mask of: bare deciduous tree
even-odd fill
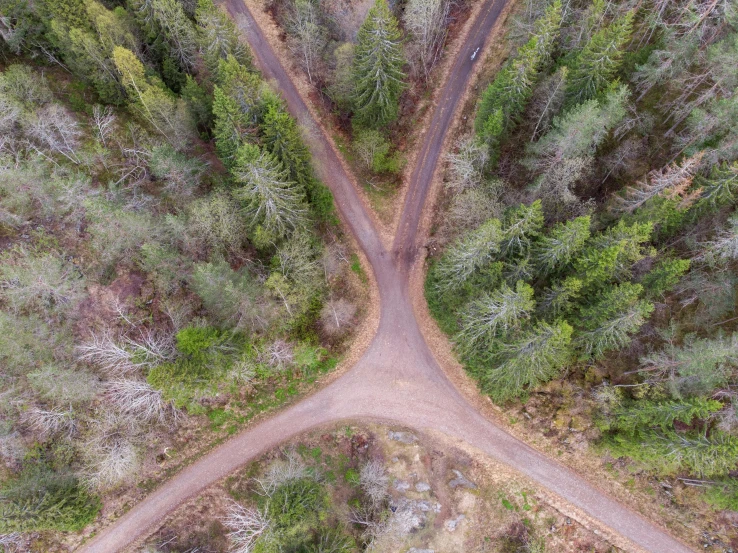
[[[411,46],[409,50],[410,56],[417,66],[416,71],[424,76],[427,82],[431,69],[440,57],[446,36],[449,19],[450,0],[409,0],[405,8],[403,19],[406,28],[413,36]]]
[[[154,388],[144,381],[129,379],[117,379],[107,383],[105,395],[118,409],[121,413],[144,422],[162,423],[171,418],[176,419],[178,413],[171,404],[164,400],[162,393]]]
[[[679,163],[673,163],[659,170],[652,171],[642,180],[632,187],[627,187],[623,196],[616,197],[620,211],[631,213],[651,199],[660,195],[683,195],[691,184],[695,174],[700,166],[703,154],[699,153]]]
[[[93,116],[94,130],[97,137],[104,147],[107,147],[107,138],[114,129],[116,119],[111,106],[106,106],[104,107],[99,104],[95,104],[93,107]]]
[[[389,478],[382,463],[375,460],[371,460],[362,467],[360,473],[360,485],[362,489],[374,506],[379,506],[385,501],[388,495]]]
[[[488,186],[467,190],[459,194],[454,195],[441,229],[437,236],[441,243],[447,242],[473,229],[478,227],[490,218],[499,218],[502,213],[502,207],[498,199],[498,193],[500,181],[496,181],[494,186]]]
[[[562,67],[555,73],[542,81],[535,91],[531,100],[528,112],[535,117],[535,125],[531,134],[531,141],[535,140],[548,130],[554,117],[562,107],[564,102],[568,71],[567,67]]]
[[[246,508],[231,500],[227,514],[223,521],[224,525],[230,529],[229,537],[233,545],[232,553],[252,553],[255,542],[260,538],[268,534],[271,525],[266,513],[259,510]]]
[[[266,364],[273,369],[277,371],[281,371],[291,366],[294,361],[294,345],[282,339],[278,339],[273,342],[259,355],[260,361]]]
[[[63,107],[57,104],[50,104],[39,109],[35,117],[29,121],[28,133],[38,143],[40,147],[62,155],[74,164],[82,163],[76,153],[79,146],[79,139],[82,134],[77,122]],[[32,147],[41,154],[39,149],[31,143]]]
[[[84,283],[75,268],[60,256],[50,253],[42,255],[34,255],[24,249],[19,248],[15,251],[18,255],[13,258],[6,258],[0,270],[0,295],[12,310],[18,312],[22,310],[30,309],[51,315],[64,313],[75,308],[84,296]]]
[[[23,413],[23,422],[42,440],[63,434],[70,437],[76,433],[77,429],[77,423],[71,411],[58,409],[44,409],[34,406]]]
[[[414,511],[411,501],[402,501],[393,506],[390,516],[380,517],[371,509],[362,508],[352,509],[349,515],[349,522],[364,527],[363,537],[368,544],[367,551],[385,551],[398,549],[398,541],[404,538],[421,524],[421,520]]]
[[[263,477],[255,479],[260,488],[260,494],[268,497],[272,496],[276,489],[286,482],[303,478],[307,476],[307,467],[294,451],[288,451],[283,459],[272,463]]]
[[[83,454],[86,461],[86,466],[84,472],[84,479],[90,487],[101,489],[111,488],[135,477],[140,465],[140,457],[132,440],[136,439],[140,431],[132,419],[115,415],[107,414],[101,419],[96,421],[91,436],[84,445]]]
[[[125,336],[117,340],[109,328],[102,331],[92,333],[87,341],[77,346],[78,359],[97,365],[101,370],[116,375],[129,373],[141,368],[153,366],[173,359],[175,352],[172,337],[168,335],[158,334],[148,329],[139,331],[139,336],[136,340]]]
[[[699,250],[701,253],[693,259],[700,261],[716,261],[719,263],[725,263],[738,259],[738,215],[734,214],[729,220],[729,228],[719,233],[715,239],[700,246]]]
[[[23,535],[16,532],[6,534],[0,534],[0,548],[2,548],[5,553],[21,553],[25,551],[26,541]]]
[[[343,333],[350,328],[357,309],[356,305],[344,298],[328,300],[321,311],[320,317],[322,328],[330,335],[338,335]]]
[[[325,46],[327,40],[325,30],[322,24],[319,4],[312,0],[295,0],[289,13],[287,24],[287,30],[290,35],[288,42],[290,48],[298,57],[310,80],[312,84],[317,63],[321,60],[321,53]]]
[[[565,158],[549,168],[540,178],[537,183],[536,197],[541,199],[545,213],[548,219],[561,220],[577,215],[582,211],[580,199],[573,191],[575,184],[582,179],[590,169],[594,162],[594,158],[587,156],[582,157]]]
[[[484,168],[489,159],[489,148],[478,140],[473,136],[468,136],[458,141],[456,153],[446,155],[449,164],[448,179],[445,185],[456,192],[461,192],[469,188],[478,187],[482,180]]]

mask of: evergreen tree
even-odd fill
[[[280,106],[276,104],[270,104],[264,114],[260,128],[264,143],[269,151],[279,160],[288,171],[290,179],[306,187],[312,176],[310,165],[310,155],[300,136],[296,121]]]
[[[124,95],[114,63],[110,60],[112,51],[106,49],[92,31],[81,28],[65,28],[54,21],[50,24],[55,33],[65,33],[66,39],[60,49],[63,53],[64,59],[74,73],[93,85],[101,100],[106,103],[119,104],[123,101]]]
[[[529,145],[528,150],[529,157],[523,162],[531,168],[542,170],[550,169],[563,160],[591,156],[613,128],[622,120],[626,113],[625,107],[629,94],[627,86],[616,86],[609,90],[602,100],[593,99],[576,106],[561,116],[555,118],[551,129],[537,142]]]
[[[192,134],[192,119],[185,100],[175,97],[157,77],[147,76],[144,66],[133,52],[121,47],[116,47],[113,52],[113,61],[120,76],[121,81],[130,99],[129,106],[156,131],[162,135],[176,148],[180,148],[184,146]]]
[[[527,389],[532,389],[554,378],[571,359],[571,345],[572,327],[564,321],[557,321],[552,324],[540,322],[532,329],[527,331],[518,337],[512,335],[509,339],[501,340],[495,357],[501,362],[487,369],[483,379],[484,390],[496,401],[506,401],[522,394]]]
[[[233,172],[240,186],[234,193],[234,197],[241,201],[244,213],[248,219],[248,225],[262,234],[260,241],[276,241],[285,237],[294,230],[303,226],[306,214],[303,189],[289,179],[289,173],[272,154],[260,150],[257,146],[247,144],[240,147],[236,155],[236,164]]]
[[[529,100],[541,66],[550,59],[553,42],[557,38],[561,22],[562,13],[560,0],[556,0],[547,9],[543,17],[537,20],[533,37],[518,50],[516,57],[501,69],[494,80],[483,93],[479,103],[475,120],[475,131],[490,147],[495,148],[501,137],[512,129],[517,122]]]
[[[194,26],[183,9],[182,4],[174,0],[130,0],[134,12],[149,41],[161,44],[161,40],[165,40],[166,56],[172,58],[182,70],[189,71],[193,69],[196,61],[197,47],[197,41]]]
[[[484,294],[479,298],[471,302],[464,311],[462,319],[462,329],[459,334],[459,338],[465,350],[472,354],[476,352],[487,353],[478,350],[485,347],[496,336],[506,333],[520,326],[523,321],[534,310],[533,289],[522,281],[518,281],[514,290],[504,284],[492,293]]]
[[[39,4],[39,10],[44,20],[49,24],[53,21],[60,23],[67,28],[77,28],[85,30],[90,30],[90,22],[87,13],[84,0],[42,0]],[[55,40],[61,41],[64,37],[60,35],[56,35]]]
[[[405,62],[400,43],[401,35],[396,21],[389,8],[387,0],[377,0],[358,31],[353,68],[355,85],[354,96],[354,105],[355,121],[360,125],[378,129],[395,120],[398,114],[398,104],[400,95],[405,86],[402,68]]]
[[[475,130],[487,143],[494,144],[501,137],[485,135],[490,117],[494,117],[497,112],[501,113],[503,123],[502,134],[510,128],[516,122],[529,100],[538,70],[540,57],[537,43],[538,39],[534,37],[518,49],[516,57],[499,71],[495,79],[484,91],[480,100],[475,121]]]
[[[572,64],[568,84],[568,97],[574,102],[581,102],[594,98],[608,86],[614,77],[620,66],[624,55],[624,47],[631,38],[634,13],[631,11],[618,18],[609,25],[596,32],[578,55]]]
[[[241,125],[256,125],[261,114],[261,104],[265,95],[264,84],[258,74],[251,71],[246,66],[241,64],[234,55],[229,55],[224,59],[219,60],[216,83],[228,97],[234,101],[241,115]]]
[[[711,399],[697,398],[692,398],[679,401],[651,402],[645,399],[617,409],[608,415],[605,430],[621,432],[634,436],[645,429],[654,428],[666,432],[673,430],[675,420],[687,425],[692,425],[695,420],[705,420],[710,418],[712,414],[721,410],[723,406],[720,402]]]
[[[738,455],[738,438],[716,431],[709,434],[702,432],[695,432],[687,434],[681,434],[674,431],[665,432],[655,431],[643,431],[634,437],[626,434],[617,434],[606,441],[608,448],[616,456],[627,456],[639,461],[663,475],[671,475],[683,471],[707,478],[724,476],[734,469]]]
[[[687,259],[664,259],[656,264],[643,278],[641,282],[649,298],[663,298],[664,294],[675,286],[681,278],[690,268],[691,261]]]
[[[542,274],[547,274],[566,266],[571,263],[577,254],[581,251],[589,237],[591,220],[589,216],[584,216],[573,220],[558,224],[536,242],[534,255],[538,268]]]
[[[538,200],[527,206],[523,204],[506,212],[504,218],[503,230],[504,236],[500,246],[501,253],[509,258],[527,253],[532,243],[539,235],[544,223],[541,201]]]
[[[196,12],[196,20],[198,27],[198,42],[207,66],[212,74],[217,74],[219,62],[231,55],[242,65],[251,68],[252,62],[249,50],[239,39],[238,32],[232,19],[213,4],[212,0],[198,0]]]
[[[735,203],[738,192],[738,162],[730,163],[726,162],[722,164],[715,166],[708,177],[699,177],[699,183],[702,188],[701,201],[713,206],[718,206]]]
[[[631,269],[634,264],[653,252],[648,246],[653,230],[652,222],[644,223],[634,223],[629,225],[622,219],[616,224],[591,239],[591,247],[603,250],[616,246],[620,246],[615,263],[613,276],[617,279],[625,279],[630,277]]]
[[[499,252],[500,243],[503,237],[500,220],[496,219],[490,219],[478,228],[474,230],[451,246],[438,264],[435,272],[439,277],[439,286],[442,290],[447,291],[457,287],[468,279],[472,274],[490,261],[493,255]]]
[[[216,85],[214,90],[213,105],[212,109],[214,118],[213,133],[217,154],[227,168],[233,168],[235,164],[235,155],[246,133],[239,108],[235,99],[226,94],[221,88]]]
[[[583,292],[592,292],[601,288],[614,279],[617,267],[618,259],[621,255],[623,244],[615,244],[603,249],[598,247],[590,246],[586,247],[574,262],[574,273],[581,283],[581,288]]]
[[[640,284],[625,283],[614,286],[601,295],[597,303],[580,311],[579,320],[584,330],[578,336],[576,342],[586,357],[599,358],[608,351],[619,349],[627,345],[633,335],[644,323],[653,310],[653,304],[639,299],[643,290]]]
[[[575,277],[570,276],[563,280],[553,283],[551,287],[544,290],[540,301],[539,308],[549,318],[556,318],[562,315],[566,315],[574,308],[575,302],[580,296],[580,292],[583,285],[581,280]]]
[[[719,333],[716,337],[707,339],[699,338],[694,335],[686,335],[681,346],[670,342],[662,350],[641,358],[640,374],[648,383],[664,383],[674,397],[686,397],[709,394],[716,388],[725,385],[738,364],[738,336]]]

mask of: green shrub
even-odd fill
[[[0,489],[0,533],[21,532],[33,532],[46,530],[77,531],[83,528],[94,520],[101,506],[99,499],[95,496],[89,494],[76,477],[70,474],[56,473],[42,464],[26,468],[18,478],[7,483]]]
[[[311,542],[311,531],[318,526],[325,519],[329,500],[327,493],[321,484],[310,478],[301,478],[288,481],[277,488],[270,498],[267,509],[269,517],[273,522],[277,539],[284,551],[300,551]]]
[[[359,486],[360,482],[360,475],[357,470],[353,468],[349,468],[344,474],[344,478],[346,482],[354,486]]]
[[[391,148],[391,143],[382,133],[376,130],[362,129],[356,132],[354,143],[354,149],[357,155],[365,167],[376,173],[398,173],[404,165],[404,160],[398,152],[390,152]]]
[[[177,349],[186,355],[197,357],[213,346],[218,345],[223,341],[222,333],[217,329],[210,327],[188,327],[179,331],[176,336],[176,341]]]
[[[177,408],[186,408],[190,414],[201,414],[205,411],[202,405],[194,398],[203,397],[215,392],[216,377],[223,373],[222,366],[215,363],[211,365],[211,360],[217,360],[219,356],[210,356],[205,359],[180,359],[175,362],[158,365],[150,370],[147,377],[147,382],[155,388],[162,391],[165,399],[173,401]]]
[[[738,511],[738,480],[734,479],[727,479],[721,482],[718,482],[708,488],[705,495],[707,502],[720,509],[724,509],[734,511]]]

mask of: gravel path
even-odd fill
[[[618,546],[628,550],[658,553],[687,553],[691,549],[601,491],[583,477],[557,463],[505,432],[479,414],[448,380],[430,350],[415,319],[409,295],[409,275],[414,262],[419,258],[416,242],[420,218],[449,124],[468,83],[473,64],[471,54],[485,43],[507,0],[485,0],[443,87],[412,174],[392,249],[388,251],[383,245],[368,212],[333,147],[316,122],[261,31],[241,0],[226,0],[230,14],[245,21],[245,33],[265,78],[276,83],[291,111],[311,133],[308,143],[315,160],[318,175],[332,190],[342,221],[351,231],[371,264],[380,295],[380,318],[377,333],[361,358],[347,373],[308,398],[241,433],[181,471],[79,549],[84,553],[113,553],[123,550],[152,533],[167,515],[212,484],[293,436],[335,422],[361,419],[403,425],[422,430],[433,430],[463,441],[478,450],[510,466],[576,508],[591,527],[595,526]]]

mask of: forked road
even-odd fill
[[[409,293],[409,273],[417,255],[416,239],[421,214],[452,116],[469,81],[472,65],[471,55],[489,35],[507,0],[485,0],[465,45],[460,50],[439,97],[410,182],[392,251],[385,249],[369,215],[331,145],[319,127],[242,0],[227,0],[228,11],[242,22],[248,40],[266,78],[276,82],[291,111],[311,134],[308,142],[321,180],[330,186],[343,222],[349,227],[369,261],[376,278],[381,302],[378,331],[362,357],[348,372],[323,389],[273,417],[246,430],[180,472],[79,549],[85,553],[112,553],[121,551],[156,530],[157,524],[183,503],[253,459],[297,434],[338,421],[365,419],[401,424],[421,430],[432,430],[460,440],[510,466],[573,505],[595,520],[604,531],[615,532],[631,542],[630,549],[661,553],[688,553],[691,549],[591,485],[585,479],[509,435],[479,414],[450,383],[429,349],[414,316]]]

